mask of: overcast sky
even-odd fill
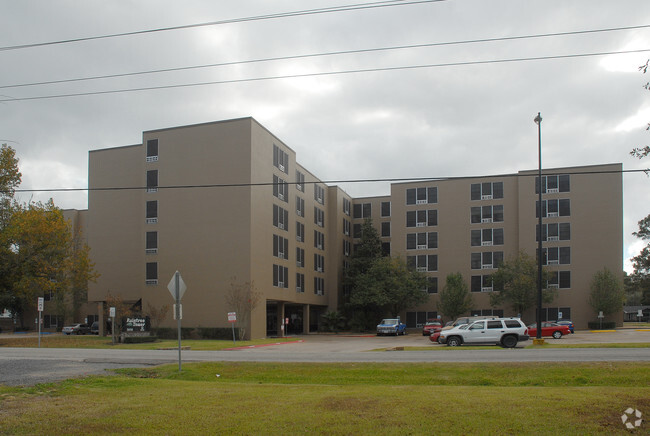
[[[455,0],[240,22],[17,49],[13,46],[205,23],[367,2],[371,0],[307,1],[303,0],[171,1],[24,1],[0,0],[0,142],[16,148],[25,189],[86,188],[88,150],[141,143],[142,131],[168,127],[252,116],[296,151],[298,161],[322,180],[493,175],[537,168],[537,127],[532,119],[541,111],[544,168],[622,162],[625,170],[650,167],[650,159],[641,162],[628,154],[633,147],[650,144],[650,93],[642,87],[650,78],[637,70],[650,56],[650,28],[466,43],[459,42],[650,25],[650,0],[545,0]],[[624,235],[626,259],[638,253],[643,244],[631,235],[640,219],[650,213],[650,179],[642,173],[624,174]],[[425,44],[437,46],[239,64],[190,70],[22,87],[13,85],[269,58]],[[16,99],[161,86],[426,65],[430,67],[324,75],[70,97],[10,101]],[[87,192],[22,194],[24,199],[45,200],[51,197],[61,208],[87,208]],[[353,197],[389,194],[388,183],[339,184]],[[595,56],[583,55],[648,49],[644,52]],[[560,56],[564,58],[501,62],[493,61]]]

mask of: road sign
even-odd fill
[[[116,315],[116,308],[114,307],[110,307],[109,312],[109,317],[115,317]]]
[[[167,287],[171,294],[174,299],[181,300],[183,295],[187,288],[187,287],[182,278],[182,277],[177,270],[169,283]],[[179,296],[176,295],[176,276],[178,273],[178,288]]]
[[[44,297],[39,297],[38,300],[38,312],[43,312],[44,308]]]
[[[228,321],[233,323],[236,322],[236,312],[228,312]]]

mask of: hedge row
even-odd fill
[[[601,326],[601,321],[595,321],[591,322],[588,322],[588,328],[593,330],[604,329],[615,329],[616,327],[616,322],[610,321],[603,321]]]
[[[216,339],[231,340],[233,336],[232,328],[204,328],[200,327],[196,328],[192,327],[187,327],[185,328],[181,328],[181,339]],[[161,339],[178,339],[178,328],[157,328],[152,330],[152,333]],[[235,332],[236,337],[239,338],[239,332],[236,327]]]

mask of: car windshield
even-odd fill
[[[464,324],[458,327],[459,330],[464,330],[468,328],[469,326],[469,324]]]
[[[396,324],[398,323],[397,319],[385,319],[383,320],[382,320],[381,324],[386,325]]]

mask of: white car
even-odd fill
[[[508,348],[512,348],[516,346],[519,341],[525,341],[529,339],[528,331],[526,326],[519,318],[498,318],[494,319],[488,319],[478,320],[471,323],[458,326],[448,330],[442,330],[438,341],[449,346],[459,346],[463,344],[496,344]]]

